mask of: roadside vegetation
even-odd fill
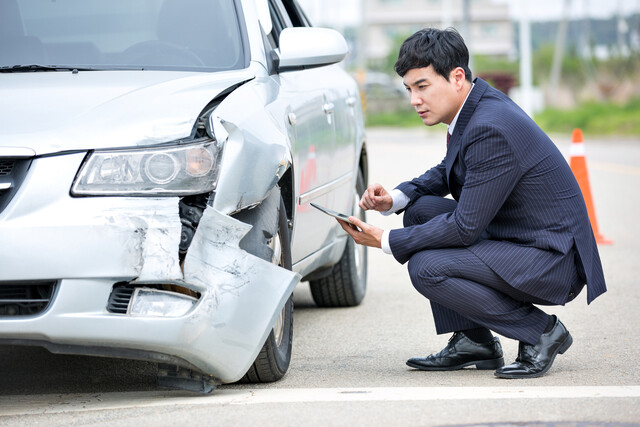
[[[582,57],[570,49],[563,58],[559,86],[552,99],[547,99],[546,108],[535,115],[534,119],[544,131],[551,133],[565,133],[577,128],[594,135],[631,135],[640,136],[640,52],[634,52],[626,56],[613,56],[606,60]],[[508,94],[510,89],[518,84],[518,61],[484,56],[474,56],[474,75],[480,76],[498,89]],[[407,101],[407,108],[395,111],[381,111],[372,107],[366,114],[366,126],[410,127],[423,125],[419,117],[412,111]],[[554,49],[554,45],[542,45],[533,54],[534,85],[548,91]],[[384,63],[378,66],[376,70],[392,74],[392,65],[396,58],[390,55]],[[398,43],[404,38],[399,36]]]
[[[580,128],[583,132],[594,135],[631,135],[640,136],[640,98],[636,98],[622,105],[610,102],[590,102],[582,104],[578,108],[570,110],[563,110],[551,108],[545,110],[534,117],[537,123],[544,131],[554,133],[560,132],[565,133],[570,132],[575,128]]]
[[[534,120],[547,133],[569,133],[575,128],[580,128],[583,132],[594,135],[633,135],[640,136],[640,98],[635,98],[624,104],[619,104],[611,102],[587,102],[574,109],[567,110],[554,108],[549,108],[540,113],[535,115]],[[370,113],[366,114],[366,125],[370,127],[405,127],[424,126],[417,114],[408,108],[407,110]]]

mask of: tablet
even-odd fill
[[[315,204],[314,203],[310,203],[310,205],[326,214],[346,222],[349,223],[354,224],[350,221],[349,220],[349,216],[329,209]]]

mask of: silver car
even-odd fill
[[[295,0],[1,0],[0,5],[0,344],[43,346],[53,352],[158,361],[159,385],[208,392],[218,384],[240,381],[267,382],[281,378],[288,369],[292,349],[293,317],[292,289],[301,281],[309,281],[314,299],[319,306],[352,306],[360,303],[366,291],[366,252],[345,235],[334,219],[311,206],[310,202],[364,218],[355,201],[366,185],[367,163],[362,112],[357,85],[338,64],[349,51],[344,38],[333,30],[312,27]]]

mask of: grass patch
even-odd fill
[[[424,126],[424,125],[419,116],[412,110],[397,110],[399,111],[394,111],[374,113],[366,113],[365,124],[368,127],[411,127]]]
[[[536,114],[534,118],[536,122],[546,133],[569,133],[576,128],[580,128],[583,132],[595,135],[640,135],[640,97],[622,105],[608,102],[602,103],[593,102],[586,103],[575,109],[565,110],[549,108],[540,113]],[[366,127],[415,127],[424,126],[417,114],[410,110],[402,110],[370,114],[366,115]]]
[[[575,128],[580,128],[583,132],[596,135],[640,135],[640,97],[622,105],[608,102],[604,103],[591,102],[586,103],[575,109],[571,110],[548,109],[536,115],[535,119],[539,126],[546,132],[556,132],[569,133]]]

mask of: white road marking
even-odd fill
[[[395,387],[267,389],[242,390],[221,388],[208,395],[202,396],[179,392],[162,391],[91,394],[0,396],[0,416],[19,415],[29,415],[148,407],[200,405],[218,406],[223,405],[248,405],[272,403],[334,402],[421,401],[487,400],[518,399],[573,399],[596,398],[640,398],[640,386],[592,386],[522,387]]]
[[[597,162],[593,162],[593,169],[596,170],[608,172],[616,174],[630,175],[635,176],[640,176],[640,168],[635,166],[621,164],[617,163],[603,162],[595,161]]]

